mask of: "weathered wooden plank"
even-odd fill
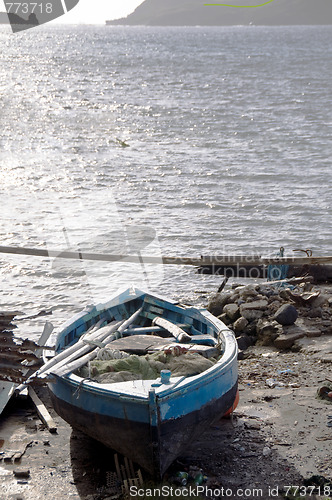
[[[28,393],[30,397],[35,405],[38,414],[42,421],[47,427],[51,433],[55,433],[57,431],[57,427],[54,421],[45,406],[39,398],[33,388],[30,386],[28,389]]]

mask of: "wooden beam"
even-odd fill
[[[286,257],[264,258],[258,255],[219,255],[192,257],[184,257],[162,256],[159,257],[151,256],[116,254],[104,254],[79,251],[69,251],[49,250],[38,248],[0,246],[0,253],[43,257],[50,258],[58,258],[80,260],[88,260],[110,262],[125,262],[152,264],[186,265],[197,266],[225,266],[229,265],[250,266],[259,266],[272,264],[279,265],[285,264],[298,265],[309,265],[332,264],[332,256],[314,257]]]
[[[57,427],[51,416],[45,406],[39,398],[32,387],[30,385],[28,388],[28,393],[29,395],[36,407],[37,412],[42,421],[47,427],[51,433],[55,433],[57,431]]]

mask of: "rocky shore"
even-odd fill
[[[243,359],[245,350],[251,345],[264,346],[274,346],[280,350],[301,350],[303,343],[301,339],[318,337],[332,334],[332,296],[328,288],[318,287],[307,281],[303,281],[297,285],[290,285],[286,283],[276,284],[252,284],[244,286],[236,286],[229,290],[214,294],[210,299],[207,309],[233,330],[236,336],[240,352],[238,358]],[[332,362],[332,354],[327,358]]]

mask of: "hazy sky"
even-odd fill
[[[67,14],[53,21],[57,23],[103,23],[104,25],[106,19],[114,19],[119,17],[123,17],[131,13],[137,6],[143,2],[143,0],[80,0],[77,6]],[[4,4],[4,0],[0,0],[0,10],[5,12]]]

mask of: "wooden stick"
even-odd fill
[[[47,427],[51,433],[55,433],[57,431],[57,427],[51,416],[47,410],[45,406],[39,398],[32,387],[30,386],[28,389],[28,393],[29,395],[36,407],[37,412],[42,421]]]
[[[186,332],[173,323],[169,321],[164,318],[156,316],[152,321],[153,324],[159,326],[163,328],[169,332],[176,338],[178,342],[190,342],[191,338]]]
[[[288,278],[280,280],[272,281],[268,281],[261,283],[257,283],[261,286],[265,286],[277,284],[287,283],[292,284],[308,282],[313,282],[314,278],[311,276],[305,276],[303,277],[296,277]]]
[[[120,261],[125,262],[160,264],[201,266],[233,266],[237,265],[242,266],[257,266],[273,264],[279,265],[286,264],[297,265],[332,264],[332,256],[314,257],[285,257],[265,258],[255,255],[248,256],[242,255],[238,256],[234,255],[218,256],[219,255],[195,257],[191,258],[185,257],[160,256],[160,257],[136,255],[90,253],[92,252],[48,250],[39,248],[11,247],[9,246],[0,246],[0,253],[35,256],[53,258],[58,258],[80,260],[88,260],[112,262],[116,262]]]

